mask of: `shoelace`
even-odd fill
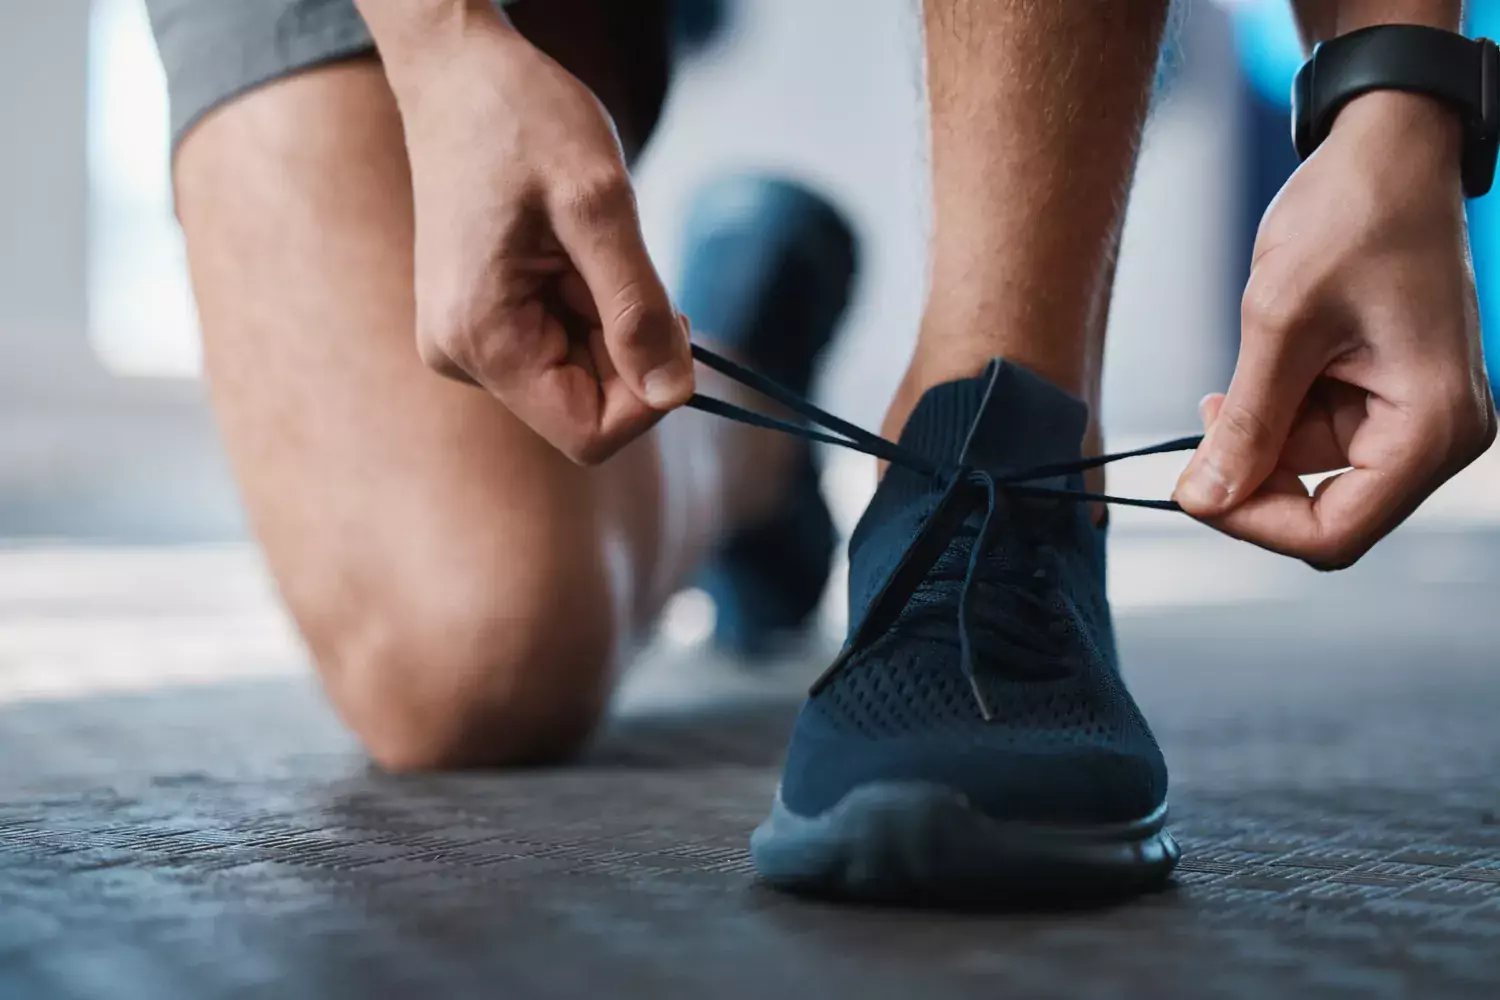
[[[1044,586],[1060,577],[1052,566],[1056,553],[1044,542],[1036,545],[1024,526],[1012,524],[1012,529],[1021,531],[1021,545],[1036,557],[1020,556],[1007,545],[1004,555],[992,549],[981,554],[983,562],[973,575],[973,609],[980,659],[988,670],[1022,681],[1057,680],[1073,672],[1077,656],[1073,642],[1067,637],[1069,615],[1084,612],[1064,597],[1061,604]],[[971,516],[901,610],[891,630],[941,643],[952,640],[952,608],[962,599],[963,588],[969,584],[968,555],[977,538],[977,525]],[[1052,512],[1039,512],[1045,520],[1057,516]]]
[[[889,628],[973,513],[983,510],[959,591],[958,627],[961,664],[984,719],[995,717],[978,679],[971,635],[976,575],[984,552],[990,547],[1001,495],[1055,499],[1070,502],[1098,502],[1170,511],[1182,510],[1174,501],[1131,498],[1087,491],[1036,485],[1036,481],[1075,474],[1130,458],[1197,449],[1202,436],[1183,437],[1142,448],[1071,461],[1040,465],[999,476],[961,463],[938,461],[875,434],[823,410],[777,382],[695,343],[691,354],[701,364],[779,404],[809,423],[803,424],[774,417],[695,392],[685,405],[726,419],[860,452],[921,475],[948,480],[949,485],[834,662],[812,686],[815,694],[860,650]]]

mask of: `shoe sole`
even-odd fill
[[[960,793],[929,783],[877,783],[857,788],[819,816],[805,817],[788,810],[778,794],[769,817],[751,835],[751,854],[758,873],[769,884],[793,892],[842,898],[902,902],[941,902],[993,905],[1041,901],[1056,903],[1129,895],[1156,887],[1165,881],[1180,857],[1180,848],[1166,827],[1166,804],[1138,821],[1108,825],[1068,826],[996,821],[973,808]]]

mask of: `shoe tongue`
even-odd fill
[[[1088,417],[1086,405],[1079,399],[1048,380],[1012,362],[997,357],[980,376],[937,385],[923,394],[900,436],[900,444],[945,464],[959,463],[999,475],[1035,466],[1079,459]]]
[[[851,640],[864,629],[879,596],[895,583],[918,538],[923,538],[939,508],[953,498],[961,485],[951,469],[960,464],[998,476],[1037,466],[1078,460],[1087,421],[1086,404],[1058,386],[1016,364],[997,358],[977,377],[941,384],[928,390],[915,407],[900,438],[901,445],[945,466],[944,474],[932,476],[894,465],[888,470],[851,539],[849,587]],[[1031,485],[1082,488],[1081,476],[1033,481]],[[915,593],[916,580],[907,579],[898,592],[900,604]],[[959,503],[962,518],[974,514],[974,505]],[[952,540],[951,532],[934,543],[945,549]],[[923,560],[914,572],[925,573]]]

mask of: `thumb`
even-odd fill
[[[1253,494],[1274,470],[1304,400],[1318,373],[1318,366],[1292,349],[1290,337],[1246,337],[1228,394],[1206,398],[1199,407],[1206,425],[1205,437],[1178,482],[1174,497],[1187,513],[1196,517],[1213,517],[1227,513]]]
[[[653,409],[668,410],[684,403],[693,393],[693,370],[687,336],[646,249],[631,188],[627,179],[592,197],[580,199],[583,209],[562,208],[553,219],[554,231],[589,290],[600,318],[604,343],[612,365],[633,394]]]

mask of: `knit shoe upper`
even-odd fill
[[[1150,815],[1164,802],[1167,780],[1160,749],[1120,677],[1105,587],[1104,531],[1092,525],[1087,507],[1007,488],[1007,473],[1078,460],[1087,412],[1081,401],[1012,362],[996,361],[983,376],[937,386],[923,397],[902,433],[901,446],[932,459],[931,475],[891,466],[850,542],[850,633],[842,655],[814,687],[796,722],[779,794],[793,813],[809,816],[828,810],[856,788],[875,782],[924,782],[949,788],[994,819],[1064,824],[1124,823]],[[1082,486],[1076,473],[1031,485],[1076,490]]]

